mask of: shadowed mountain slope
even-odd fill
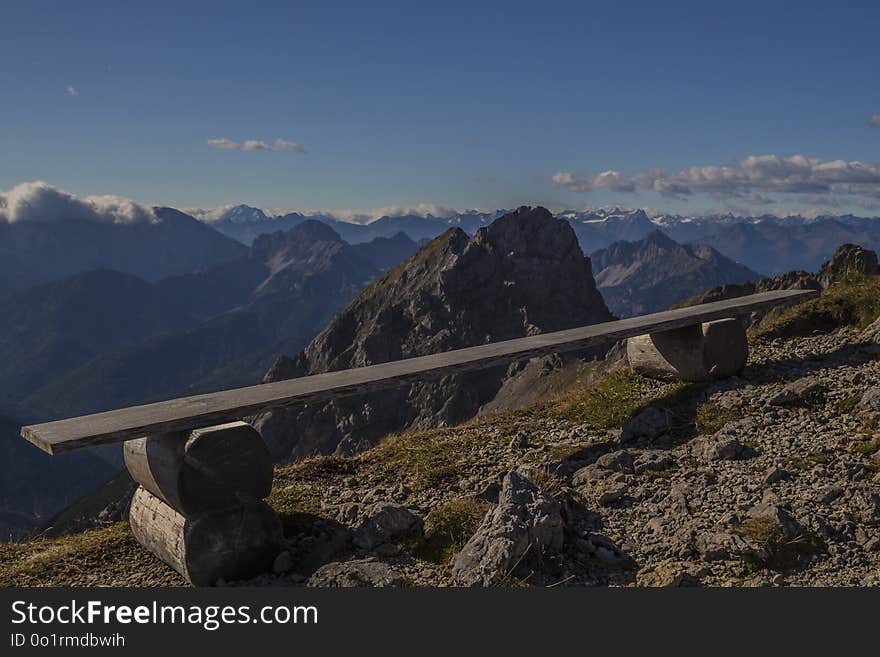
[[[520,208],[478,231],[473,238],[458,228],[448,230],[367,288],[295,358],[280,358],[265,377],[270,381],[372,364],[605,321],[611,316],[596,289],[589,265],[570,226],[542,208]],[[491,370],[479,373],[446,377],[442,380],[303,409],[287,409],[262,415],[255,422],[278,459],[295,458],[318,452],[350,453],[366,448],[387,433],[404,428],[454,423],[471,416],[498,391],[506,372]]]

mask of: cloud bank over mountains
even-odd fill
[[[385,216],[399,216],[403,215],[427,217],[447,218],[464,211],[459,209],[439,204],[429,203],[419,203],[411,205],[402,204],[398,205],[390,205],[369,209],[337,209],[333,210],[323,209],[279,208],[260,208],[269,217],[297,213],[309,216],[322,215],[351,223],[366,224]],[[222,219],[227,211],[234,208],[236,204],[229,204],[211,208],[185,208],[181,210],[201,220],[210,222]]]
[[[74,220],[121,224],[142,222],[155,223],[160,221],[151,207],[117,196],[96,196],[78,197],[41,181],[21,183],[7,191],[0,190],[0,221],[11,223],[31,221],[46,223],[55,223]]]
[[[825,161],[800,155],[782,156],[773,154],[747,157],[731,164],[691,167],[675,172],[653,170],[631,176],[612,170],[595,174],[559,171],[553,174],[551,180],[556,187],[573,192],[589,192],[601,189],[621,193],[633,193],[640,190],[653,191],[663,196],[681,200],[699,193],[705,193],[720,199],[736,198],[757,205],[774,202],[767,194],[826,195],[856,199],[880,200],[880,164],[868,164],[857,161],[834,160]]]

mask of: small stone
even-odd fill
[[[600,506],[608,506],[621,500],[626,494],[628,488],[626,484],[622,482],[611,482],[602,485],[600,494],[598,495],[597,502]]]
[[[781,531],[784,536],[788,539],[795,539],[803,536],[804,532],[803,528],[791,514],[789,511],[778,505],[768,502],[762,502],[749,509],[748,514],[751,518],[772,521]]]
[[[638,587],[657,587],[670,588],[699,586],[700,582],[698,571],[693,564],[679,563],[670,560],[666,560],[659,563],[645,567],[637,573],[636,580]]]
[[[591,484],[609,477],[612,471],[603,468],[595,463],[578,470],[572,475],[572,485],[578,487]]]
[[[633,457],[626,450],[621,450],[602,455],[596,460],[595,464],[601,468],[612,471],[630,474],[634,474]]]
[[[754,556],[761,551],[739,535],[725,532],[717,532],[706,532],[698,536],[696,542],[696,547],[704,561],[719,561],[737,559]]]
[[[824,394],[827,389],[826,384],[817,378],[812,376],[801,378],[786,385],[777,393],[768,400],[768,403],[775,406],[789,406],[799,404],[807,404],[818,401]]]
[[[843,488],[839,486],[831,485],[823,488],[817,497],[817,501],[822,504],[830,504],[840,497],[844,492]]]
[[[291,570],[293,566],[293,559],[291,553],[286,550],[278,554],[273,563],[272,570],[275,574],[282,574]]]
[[[649,450],[638,455],[634,461],[633,468],[635,474],[640,475],[650,471],[661,472],[669,469],[675,466],[676,462],[673,456],[666,451],[658,450]]]
[[[880,386],[875,386],[867,389],[861,396],[858,406],[859,409],[869,411],[880,412]]]
[[[764,483],[769,485],[791,478],[791,473],[778,466],[771,466],[766,472],[764,478]]]
[[[623,426],[620,438],[622,444],[637,442],[641,439],[654,440],[669,431],[669,419],[666,411],[654,406],[650,406],[629,419]]]
[[[746,452],[746,448],[740,441],[735,438],[724,435],[720,433],[710,436],[704,436],[693,441],[692,446],[692,451],[696,457],[711,461],[731,460],[735,460],[742,457]]]
[[[307,586],[312,587],[376,587],[399,586],[404,585],[406,581],[402,574],[389,565],[371,558],[344,562],[332,562],[321,567],[307,580]]]
[[[377,502],[367,511],[365,520],[354,532],[353,541],[356,546],[368,550],[372,549],[397,537],[420,528],[422,521],[420,517],[402,505],[391,502]]]

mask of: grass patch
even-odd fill
[[[280,514],[286,515],[301,514],[319,514],[321,510],[321,496],[320,491],[306,484],[293,484],[291,485],[275,486],[266,502]]]
[[[822,465],[830,463],[833,459],[830,455],[819,451],[812,451],[807,454],[806,458],[811,462],[816,465]]]
[[[861,398],[861,393],[852,393],[834,403],[834,412],[839,415],[844,415],[852,413],[856,408]]]
[[[598,429],[606,429],[620,428],[627,419],[642,406],[647,393],[644,379],[631,370],[614,371],[585,387],[575,386],[552,400],[553,407],[552,411],[555,416],[578,423],[587,423]]]
[[[450,483],[455,481],[460,470],[459,463],[469,432],[461,430],[445,430],[423,431],[391,436],[385,439],[374,448],[362,456],[363,462],[376,472],[399,481],[407,481],[413,490],[424,490]]]
[[[127,523],[123,522],[97,529],[55,538],[37,539],[21,543],[0,543],[0,586],[44,586],[83,585],[96,571],[119,586],[130,574],[154,568],[158,560],[140,547],[132,536]]]
[[[880,316],[880,277],[876,276],[854,275],[836,283],[822,293],[819,297],[780,311],[770,316],[753,333],[754,337],[766,339],[806,336],[817,332],[829,332],[845,326],[864,328]]]
[[[807,556],[817,553],[821,548],[821,544],[817,537],[808,531],[796,538],[787,538],[779,525],[775,520],[767,518],[754,518],[745,521],[736,529],[737,533],[765,551],[767,558],[757,561],[759,565],[773,570],[782,571],[798,566]]]
[[[872,433],[880,430],[880,416],[870,416],[863,421],[862,426],[862,430],[867,433]]]
[[[870,441],[859,443],[850,448],[852,452],[865,456],[869,456],[880,450],[880,440],[876,439]]]
[[[714,402],[705,402],[699,404],[696,409],[695,422],[695,427],[697,434],[702,435],[714,434],[729,422],[742,419],[743,415],[738,409],[734,409],[726,408]]]
[[[660,470],[655,470],[651,469],[644,471],[643,475],[648,478],[653,479],[671,479],[679,470],[678,466],[674,465],[673,466]]]
[[[416,558],[444,565],[448,564],[456,554],[475,533],[491,504],[469,498],[461,498],[434,509],[426,516],[424,536],[410,549]]]
[[[329,483],[336,479],[357,473],[357,462],[353,459],[335,456],[318,456],[307,458],[294,464],[276,469],[272,493],[266,501],[281,514],[320,514],[322,502],[326,500],[326,489]]]

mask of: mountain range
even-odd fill
[[[612,312],[622,316],[662,309],[707,287],[745,282],[786,267],[815,270],[811,263],[829,257],[840,241],[880,246],[875,220],[854,217],[800,218],[683,217],[617,209],[551,214],[544,210],[513,212],[524,225],[543,227],[526,239],[509,228],[512,220],[494,221],[504,212],[469,212],[443,217],[413,215],[387,216],[362,226],[326,215],[310,216],[292,213],[275,218],[255,208],[239,205],[209,223],[169,208],[153,207],[154,221],[134,223],[70,220],[0,222],[0,413],[6,418],[9,459],[19,470],[0,487],[0,533],[19,532],[43,522],[75,492],[96,485],[119,465],[116,452],[72,462],[77,484],[57,487],[36,484],[46,471],[40,453],[15,437],[17,425],[258,382],[267,371],[270,380],[471,343],[594,321]],[[511,378],[496,372],[483,381],[449,381],[444,385],[464,391],[447,404],[424,405],[424,391],[396,401],[404,426],[451,422],[491,405]],[[277,452],[286,458],[324,450],[353,450],[396,425],[333,409],[319,419],[326,422],[311,443],[279,439]],[[517,294],[535,284],[539,280],[546,297],[564,315],[523,316]],[[431,254],[444,254],[449,269],[437,269]],[[400,299],[379,294],[387,284]],[[441,400],[444,383],[429,396]],[[418,343],[407,342],[409,333],[421,335]],[[562,250],[550,256],[549,242]],[[294,356],[275,363],[280,353]]]
[[[570,223],[585,253],[592,253],[620,241],[636,242],[659,228],[678,243],[706,243],[724,256],[757,272],[772,275],[796,269],[814,270],[831,257],[835,248],[841,243],[855,243],[871,249],[880,248],[880,223],[877,219],[850,215],[817,217],[761,215],[757,217],[719,214],[689,216],[648,212],[642,209],[602,208],[593,210],[560,212],[556,216]],[[247,206],[234,206],[209,222],[216,230],[247,244],[260,234],[289,228],[309,218],[331,225],[345,241],[354,244],[402,232],[416,242],[435,237],[451,226],[457,226],[469,234],[490,223],[506,211],[468,211],[443,217],[410,215],[385,216],[366,224],[349,223],[327,214],[306,215],[295,213],[271,217],[261,210]]]
[[[201,392],[256,383],[279,354],[300,351],[327,322],[394,259],[402,259],[417,246],[406,237],[350,246],[326,225],[309,219],[290,231],[259,236],[250,247],[236,248],[237,255],[229,260],[185,274],[149,281],[129,273],[105,269],[82,272],[0,298],[0,404],[7,416],[0,427],[0,454],[14,465],[15,476],[5,467],[0,485],[0,537],[17,536],[42,523],[82,493],[114,475],[120,466],[118,449],[62,460],[70,466],[52,481],[52,473],[61,472],[62,461],[51,459],[17,436],[20,425]]]
[[[628,317],[665,310],[693,294],[695,290],[703,290],[721,285],[755,282],[763,276],[727,258],[712,247],[702,244],[679,244],[657,228],[638,241],[621,241],[595,252],[591,256],[596,281],[604,299],[613,313],[620,317]]]
[[[344,221],[327,214],[313,214],[307,215],[297,212],[274,216],[269,216],[261,209],[239,204],[228,209],[206,223],[225,235],[245,244],[250,244],[260,235],[292,228],[307,220],[319,221],[330,226],[347,242],[354,245],[378,238],[390,238],[401,232],[416,242],[433,238],[452,226],[456,226],[471,234],[481,227],[486,226],[506,211],[501,210],[490,212],[466,212],[447,217],[424,216],[408,214],[383,216],[367,224],[363,224]]]
[[[85,271],[104,268],[132,274],[151,282],[171,275],[182,274],[239,257],[246,251],[241,243],[223,235],[190,216],[172,208],[152,208],[156,220],[149,222],[116,223],[84,220],[0,222],[0,295]]]

